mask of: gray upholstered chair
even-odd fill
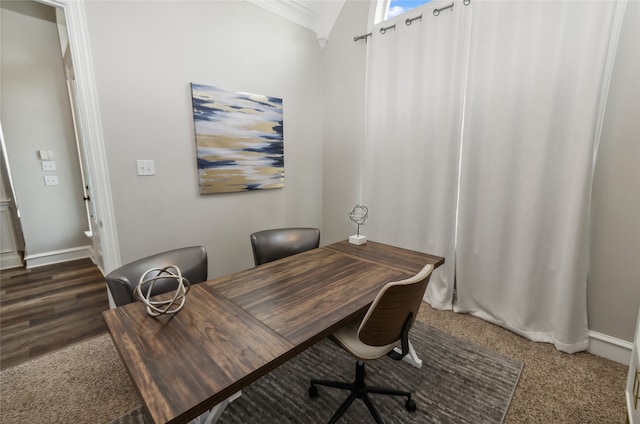
[[[295,228],[285,228],[265,230],[253,233],[250,237],[254,258],[254,262],[256,266],[289,256],[319,247],[320,239],[320,230],[316,228],[306,228],[299,227]]]
[[[351,393],[331,418],[330,423],[335,423],[355,399],[362,399],[377,423],[383,422],[369,397],[369,393],[383,394],[407,397],[405,408],[409,411],[415,411],[416,407],[410,392],[378,387],[366,386],[364,361],[379,359],[388,354],[393,358],[398,360],[408,353],[408,335],[417,315],[425,291],[434,266],[429,264],[413,277],[400,281],[387,283],[379,292],[362,320],[357,320],[339,329],[331,336],[332,340],[357,359],[356,368],[356,377],[354,382],[343,382],[311,379],[309,394],[312,398],[318,396],[317,386],[325,386],[349,390]],[[394,348],[400,342],[403,353],[395,355]]]
[[[208,266],[207,253],[205,248],[201,246],[192,246],[171,250],[140,259],[122,266],[108,274],[105,278],[110,292],[116,306],[121,306],[135,301],[134,291],[138,284],[140,277],[147,271],[153,268],[163,268],[170,265],[177,266],[185,278],[193,285],[207,280]],[[176,289],[176,281],[169,279],[158,279],[154,284],[152,295],[161,294]]]

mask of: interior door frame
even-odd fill
[[[88,167],[87,171],[93,184],[93,199],[96,210],[99,236],[97,241],[102,255],[102,266],[101,271],[106,274],[120,266],[121,262],[116,227],[104,141],[96,90],[95,79],[86,21],[86,15],[83,2],[75,0],[35,0],[41,3],[61,9],[64,13],[68,35],[70,51],[76,79],[78,115],[86,140],[86,148]]]
[[[65,71],[65,76],[67,80],[67,89],[69,94],[72,120],[73,124],[79,161],[79,165],[83,189],[84,204],[87,218],[88,231],[84,233],[91,238],[93,230],[95,214],[94,206],[91,200],[91,190],[92,184],[87,170],[89,169],[86,152],[83,130],[78,120],[77,92],[72,60],[68,46],[63,52],[63,59]],[[66,24],[63,29],[66,31]]]

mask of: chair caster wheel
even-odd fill
[[[413,412],[417,410],[416,403],[411,399],[407,399],[407,400],[405,403],[405,407],[408,411]]]
[[[313,398],[317,397],[318,395],[318,391],[317,387],[312,385],[312,386],[309,387],[308,392],[310,397]]]

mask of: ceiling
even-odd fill
[[[344,4],[345,0],[246,0],[249,2],[274,14],[310,30],[316,33],[317,40],[323,48],[326,43],[331,30]]]

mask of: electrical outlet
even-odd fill
[[[56,166],[55,161],[51,160],[45,160],[43,161],[42,162],[42,169],[45,171],[54,171],[56,170]]]
[[[44,176],[45,185],[48,186],[59,185],[58,177],[54,175],[50,175],[48,176]]]
[[[154,160],[137,160],[137,174],[141,176],[146,176],[155,175],[155,164]]]

